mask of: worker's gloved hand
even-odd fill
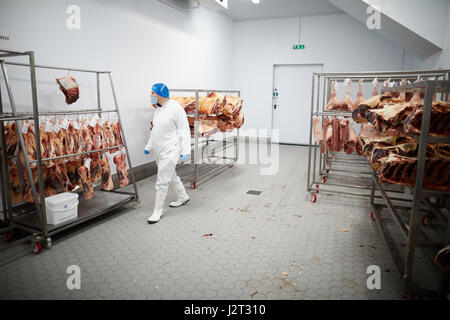
[[[185,161],[191,156],[189,154],[185,154],[180,156],[183,161]]]
[[[144,154],[146,155],[150,154],[148,153],[150,152],[144,149]]]

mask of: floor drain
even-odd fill
[[[255,195],[259,195],[263,192],[262,191],[250,190],[246,193],[248,194]]]

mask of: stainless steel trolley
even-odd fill
[[[9,243],[13,244],[31,240],[33,252],[40,253],[43,243],[46,248],[51,246],[51,236],[55,234],[75,226],[139,199],[137,187],[128,148],[122,126],[118,104],[110,71],[99,71],[40,65],[35,65],[34,51],[21,52],[6,50],[0,50],[0,63],[12,112],[4,113],[2,103],[0,91],[0,140],[2,149],[0,178],[2,185],[2,203],[6,227],[0,230],[0,234],[6,234],[7,241],[12,230],[19,229],[31,234],[19,240]],[[39,116],[56,116],[90,114],[96,114],[100,115],[103,113],[111,113],[116,114],[120,124],[124,143],[123,145],[92,151],[46,159],[42,159],[39,130],[35,130],[37,159],[33,160],[28,159],[27,152],[23,152],[26,171],[30,181],[34,203],[31,207],[21,203],[13,205],[10,194],[10,184],[8,172],[8,158],[5,147],[4,126],[4,121],[14,121],[19,129],[19,121],[28,120],[34,120],[34,128],[39,128]],[[47,224],[45,205],[45,196],[42,165],[43,161],[67,158],[72,156],[98,152],[116,148],[125,149],[132,184],[135,192],[126,192],[118,190],[108,191],[97,191],[92,199],[87,201],[81,197],[78,210],[78,217],[58,225],[51,225]],[[97,87],[97,108],[88,110],[47,112],[43,113],[39,112],[37,94],[36,69],[48,69],[95,74]],[[29,68],[31,79],[32,113],[17,113],[13,92],[7,72],[7,65]],[[108,77],[114,101],[114,109],[104,110],[101,104],[100,81],[102,74]],[[38,171],[38,185],[40,192],[39,197],[33,181],[31,167],[31,163],[36,163]],[[28,57],[28,63],[6,62],[3,58],[20,57]],[[21,130],[18,130],[19,144],[22,150],[26,150]]]
[[[325,116],[347,117],[352,121],[351,116],[351,112],[333,111],[326,111],[325,106],[329,100],[331,93],[331,87],[332,81],[344,81],[345,79],[358,80],[362,80],[366,83],[371,82],[375,77],[381,82],[390,79],[397,82],[406,79],[414,82],[418,76],[426,78],[430,77],[439,80],[446,80],[450,79],[450,70],[427,70],[423,71],[396,71],[374,72],[357,72],[313,73],[312,80],[311,110],[310,119],[310,132],[308,162],[308,169],[306,185],[306,189],[311,195],[311,201],[316,202],[320,189],[320,194],[335,194],[367,198],[371,198],[372,180],[372,171],[364,156],[348,155],[342,152],[331,152],[321,153],[321,144],[317,143],[313,141],[313,130],[312,125],[314,117],[322,117],[322,123]],[[404,193],[404,188],[398,188],[396,186],[387,191],[394,193]],[[380,199],[381,195],[376,192],[375,197]]]
[[[207,115],[198,114],[198,103],[200,94],[203,93],[208,94],[213,92],[226,93],[224,94],[233,93],[240,97],[240,91],[236,90],[225,90],[203,89],[170,89],[171,92],[188,93],[195,93],[195,112],[191,113],[187,113],[187,117],[195,117],[194,127],[193,142],[192,141],[193,149],[193,155],[192,159],[194,164],[194,174],[193,179],[191,182],[191,188],[196,189],[199,183],[207,181],[221,172],[221,167],[233,167],[237,162],[239,155],[238,140],[239,142],[239,129],[236,128],[237,132],[236,136],[229,137],[218,141],[212,140],[209,136],[204,138],[204,141],[200,141],[198,129],[198,122],[199,118]],[[199,170],[205,156],[205,152],[209,151],[211,148],[212,152],[206,157],[211,158],[216,158],[216,160],[231,160],[231,162],[223,165],[216,166],[213,170],[209,170],[200,176]],[[221,156],[219,157],[215,155],[215,151],[223,151],[225,152],[230,145],[231,139],[234,147],[234,157]],[[216,115],[208,115],[212,117]]]

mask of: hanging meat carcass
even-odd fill
[[[366,119],[379,131],[385,132],[389,129],[399,130],[400,132],[403,131],[403,122],[407,117],[413,110],[416,107],[410,103],[398,103],[396,104],[392,104],[386,105],[381,109],[372,109],[367,111],[366,115]]]
[[[222,132],[232,132],[234,129],[235,128],[233,120],[224,115],[221,115],[217,117],[217,125],[218,129]]]
[[[74,189],[74,187],[71,183],[70,178],[69,180],[67,168],[65,162],[62,160],[58,160],[56,164],[56,176],[61,187],[64,192],[69,192]]]
[[[113,140],[114,140],[114,144],[112,145],[119,146],[120,146],[124,144],[123,137],[121,131],[120,123],[115,121],[110,125],[111,127],[111,131],[114,137]],[[120,151],[120,148],[110,149],[111,154],[112,153],[116,153],[114,152]]]
[[[24,179],[25,183],[24,196],[24,201],[26,202],[33,203],[34,199],[32,193],[32,189],[29,177],[28,176],[27,171],[28,170],[24,169]],[[38,199],[39,203],[40,201],[40,194],[38,182],[39,176],[38,167],[33,167],[35,168],[31,168],[32,175],[32,179],[35,186]],[[44,182],[45,184],[46,179],[44,170],[43,169],[43,174]]]
[[[214,96],[210,97],[206,96],[200,96],[198,99],[198,112],[202,114],[210,115],[214,114],[218,114],[221,108],[224,100]],[[178,102],[184,107],[186,113],[195,113],[195,98],[187,97],[183,97],[179,98],[171,98]]]
[[[380,181],[407,186],[415,186],[417,163],[417,158],[405,157],[393,154],[391,154],[384,162],[380,170]],[[424,177],[423,187],[429,189],[445,191],[450,191],[450,158],[427,158],[425,162]]]
[[[92,150],[93,146],[93,142],[91,134],[87,124],[85,122],[80,129],[82,133],[83,143],[83,151],[81,152],[89,152]],[[84,156],[82,157],[87,157],[85,156]]]
[[[238,129],[240,129],[243,125],[245,120],[244,118],[244,114],[245,113],[241,112],[233,119],[234,123],[234,127]]]
[[[21,130],[24,130],[23,126],[27,127],[26,133],[22,133],[23,138],[27,155],[29,161],[36,160],[37,158],[36,141],[36,137],[34,132],[32,128],[33,128],[33,124],[32,124],[27,121],[26,123],[23,123]],[[20,154],[20,159],[22,163],[25,163],[24,156],[22,152],[22,150]],[[36,164],[34,163],[30,165],[35,168]]]
[[[110,162],[109,158],[107,154],[104,154],[103,157],[100,162],[101,168],[102,189],[108,191],[113,190],[114,186],[112,178],[110,166]]]
[[[230,118],[234,118],[237,114],[238,115],[242,108],[243,100],[242,98],[238,96],[231,95],[226,97],[226,102],[225,104],[220,111],[220,113]]]
[[[351,111],[355,108],[353,108],[352,95],[351,87],[352,85],[352,81],[349,79],[346,80],[347,83],[347,87],[345,95],[342,101],[341,101],[339,110],[344,111]]]
[[[112,147],[117,145],[116,138],[114,133],[114,129],[113,125],[108,123],[109,122],[105,122],[105,123],[102,127],[103,133],[103,137],[104,135],[107,145],[107,147]],[[112,149],[108,151],[112,153],[113,153],[120,149]]]
[[[126,166],[126,158],[124,153],[120,153],[113,158],[116,168],[119,180],[120,186],[121,187],[128,186],[129,182],[128,174]]]
[[[413,104],[421,104],[424,96],[424,94],[418,91],[416,93],[415,91],[410,101]],[[422,82],[422,79],[419,75],[417,79],[414,83],[417,83]]]
[[[76,160],[74,161],[70,161],[66,164],[67,172],[70,182],[73,188],[78,187],[76,186],[81,187],[82,185],[81,177],[78,172],[78,168],[79,168],[83,165],[81,160]]]
[[[45,184],[45,192],[46,196],[52,196],[57,194],[58,193],[59,183],[57,177],[56,170],[56,166],[53,166],[49,168],[46,168],[47,178]]]
[[[18,133],[17,128],[15,123],[11,123],[13,124],[7,124],[5,127],[5,134],[6,150],[7,156],[12,156],[15,154],[18,144]]]
[[[81,129],[81,128],[83,124],[77,122],[78,124],[78,129],[75,129],[75,146],[76,152],[74,153],[78,154],[84,152],[86,149],[86,145],[85,147],[86,142],[85,138],[84,140],[83,132]],[[73,157],[76,158],[73,160],[79,160],[84,158],[84,156],[79,156],[81,155]],[[75,124],[74,127],[75,128]]]
[[[340,121],[337,117],[333,117],[331,121],[331,138],[327,136],[327,147],[329,151],[341,151],[339,150],[340,138]],[[327,129],[330,130],[330,128]],[[328,136],[328,131],[327,134]]]
[[[444,136],[450,136],[450,102],[436,101],[432,103],[431,116],[429,130],[429,135]],[[405,132],[409,133],[420,134],[423,112],[423,106],[417,106],[408,116],[404,121],[404,128]]]
[[[332,121],[330,121],[328,117],[325,117],[324,120],[323,128],[324,136],[324,140],[322,144],[322,148],[321,151],[322,153],[326,153],[328,151],[332,151],[328,148],[331,147],[333,134],[333,130]]]
[[[373,86],[372,97],[378,96],[379,86],[379,82],[377,78],[375,78],[372,83]]]
[[[330,100],[326,106],[325,110],[329,111],[334,110],[338,110],[340,107],[340,102],[337,98],[336,83],[336,81],[333,81],[332,84],[332,88]]]
[[[66,146],[66,153],[67,155],[71,154],[75,154],[77,151],[77,135],[76,131],[72,122],[69,122],[66,135],[67,135]],[[67,160],[72,161],[76,157],[69,157],[71,158],[67,158]]]
[[[79,88],[77,83],[74,77],[72,76],[67,76],[62,78],[56,79],[56,80],[60,87],[66,98],[66,102],[67,104],[71,104],[77,101],[79,97]]]
[[[188,111],[186,110],[192,110],[192,104],[194,104],[194,112],[195,110],[195,98],[193,97],[177,97],[173,96],[175,97],[171,97],[171,99],[177,102],[184,108],[187,113]]]
[[[350,120],[345,118],[341,120],[339,126],[339,144],[338,151],[341,151],[344,147],[345,143],[346,143],[349,141],[350,137]]]
[[[11,191],[10,194],[12,203],[18,203],[24,200],[24,191],[21,184],[20,183],[18,172],[16,165],[13,165],[12,162],[9,162],[9,179]]]
[[[383,95],[378,95],[364,101],[357,106],[352,112],[352,116],[353,120],[359,123],[366,123],[368,122],[367,118],[367,114],[369,110],[378,109],[382,109],[386,105],[393,103],[400,103],[401,101],[390,96],[390,95],[385,94]]]
[[[391,146],[382,146],[375,144],[369,157],[369,161],[371,165],[377,172],[381,167],[384,161],[392,154],[407,157],[412,157],[416,156],[417,152],[417,142],[408,142],[402,144]]]
[[[91,199],[94,195],[94,191],[93,186],[91,180],[90,172],[86,165],[82,165],[82,166],[78,168],[78,173],[80,176],[82,184],[84,197],[87,200]]]
[[[351,124],[350,127],[350,134],[348,140],[344,142],[344,146],[343,146],[345,154],[351,154],[355,150],[357,141],[357,136],[353,126],[353,124]]]
[[[361,79],[358,84],[358,91],[356,99],[353,103],[353,106],[351,110],[352,111],[364,101],[365,101],[363,94],[362,86],[363,80]]]
[[[324,138],[323,128],[322,123],[320,118],[316,117],[313,120],[313,132],[315,141],[318,143],[322,142]]]
[[[102,170],[100,164],[100,160],[92,159],[91,163],[90,164],[90,168],[91,182],[94,183],[100,179],[102,174]]]

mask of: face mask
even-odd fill
[[[150,98],[150,102],[152,105],[156,105],[158,103],[157,98],[158,97],[151,96]]]

